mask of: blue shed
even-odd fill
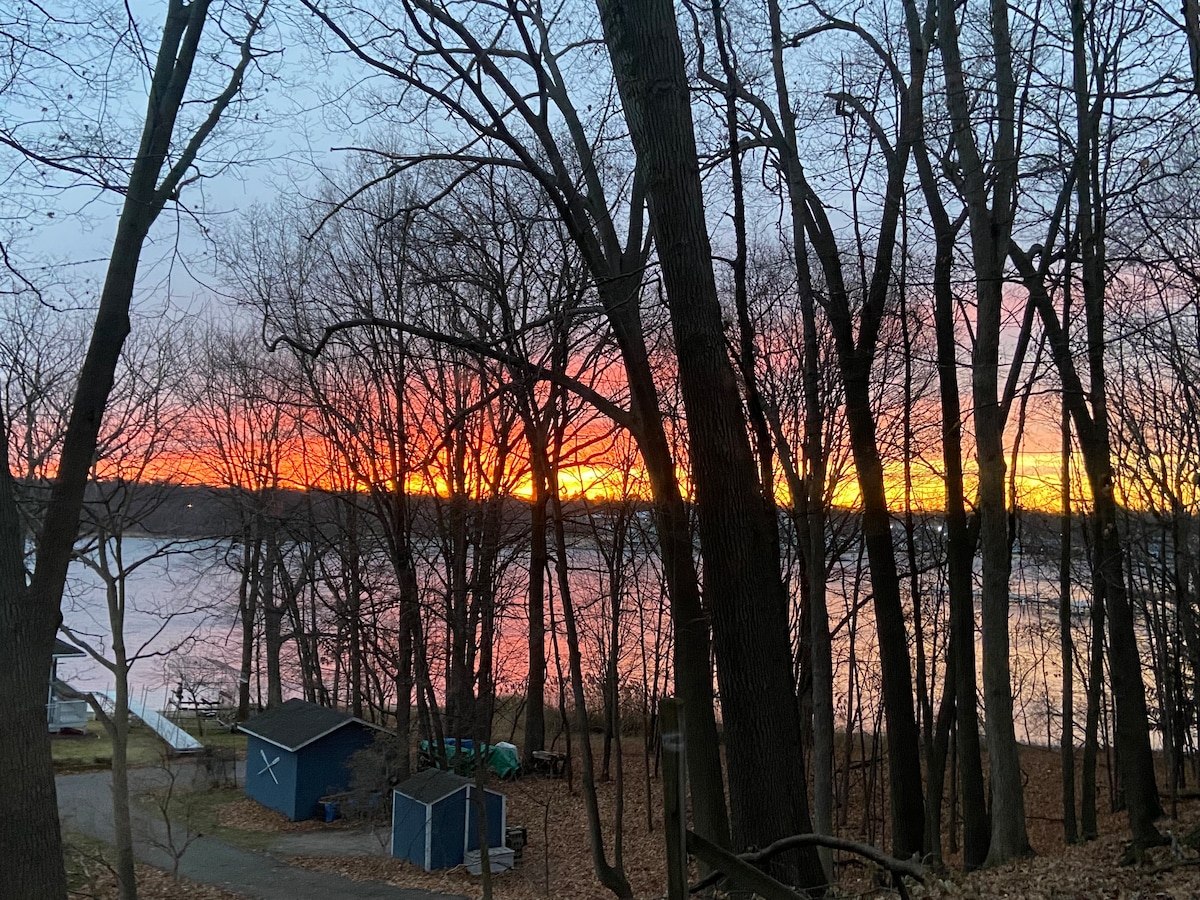
[[[241,724],[238,729],[247,735],[246,796],[297,821],[314,817],[318,812],[318,800],[323,796],[348,790],[350,782],[349,760],[354,753],[370,744],[379,728],[337,710],[296,699],[292,699]]]
[[[413,776],[395,789],[393,794],[392,855],[420,865],[427,870],[450,868],[462,864],[468,851],[480,849],[475,780],[437,769],[427,769]],[[506,797],[485,787],[489,848],[503,847],[506,830]]]

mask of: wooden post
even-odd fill
[[[660,704],[660,716],[663,760],[664,828],[668,873],[668,900],[688,900],[686,833],[686,789],[685,746],[682,704],[673,699],[661,699]]]

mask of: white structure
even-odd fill
[[[74,692],[69,686],[57,678],[57,665],[60,658],[82,658],[87,655],[81,650],[56,637],[52,660],[48,691],[47,714],[49,733],[59,733],[65,729],[85,730],[89,716],[89,710],[86,700],[70,697]]]
[[[156,711],[150,709],[140,702],[130,699],[128,705],[130,713],[142,721],[160,736],[174,752],[195,752],[203,749],[203,745],[195,738]],[[116,699],[115,691],[96,691],[92,694],[103,703],[107,712],[111,713]]]

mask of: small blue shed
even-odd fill
[[[462,864],[468,851],[480,849],[475,780],[437,769],[427,769],[413,776],[394,789],[391,856],[408,860],[428,870],[449,868]],[[485,788],[489,848],[503,847],[506,831],[506,798],[502,794]]]
[[[297,821],[318,815],[318,800],[325,795],[347,791],[350,781],[349,759],[354,753],[370,744],[379,728],[337,710],[296,699],[292,699],[241,724],[238,729],[248,735],[245,786],[246,796]]]

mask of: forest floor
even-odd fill
[[[1035,900],[1167,900],[1200,899],[1200,854],[1191,849],[1154,848],[1136,865],[1120,865],[1129,838],[1123,814],[1108,812],[1108,772],[1102,764],[1099,774],[1099,840],[1069,847],[1063,843],[1060,758],[1057,751],[1030,747],[1021,752],[1029,835],[1036,856],[979,872],[962,874],[958,854],[947,852],[945,872],[929,872],[925,885],[909,885],[914,898],[1031,898]],[[434,874],[387,856],[386,833],[353,823],[292,823],[233,792],[225,792],[213,801],[214,831],[231,844],[258,847],[289,865],[355,879],[476,898],[482,896],[481,879],[460,868]],[[533,900],[612,897],[595,879],[578,776],[572,789],[565,779],[529,776],[496,785],[508,798],[508,824],[526,827],[528,843],[515,870],[494,876],[493,895],[497,900]],[[641,738],[625,739],[624,864],[636,898],[661,898],[666,894],[661,807],[661,783],[652,771],[648,791]],[[839,814],[839,835],[885,847],[891,842],[884,828],[888,805],[878,786],[886,783],[883,772],[860,761],[851,763],[848,782],[850,802]],[[839,859],[836,898],[896,896],[874,868],[845,857]],[[149,869],[139,895],[145,900],[226,900],[234,896],[203,885],[179,884]],[[1200,826],[1200,802],[1194,792],[1177,806],[1178,819],[1164,818],[1159,827],[1181,839]],[[598,784],[602,818],[609,829],[608,860],[613,861],[611,830],[617,793],[613,780]],[[83,895],[105,900],[116,895],[94,878]]]

